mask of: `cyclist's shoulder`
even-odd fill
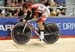
[[[47,7],[43,4],[39,3],[35,4],[34,4],[30,7],[33,8],[43,7]]]

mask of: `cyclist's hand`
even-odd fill
[[[20,22],[26,22],[26,20],[24,19],[20,19]]]
[[[24,20],[23,18],[22,22],[26,22],[25,18]]]

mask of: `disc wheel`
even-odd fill
[[[58,26],[53,23],[47,23],[49,24],[44,24],[45,31],[46,32],[44,33],[49,35],[44,35],[44,37],[43,41],[48,44],[51,44],[56,42],[59,38],[59,33],[60,35],[59,28],[57,27]]]

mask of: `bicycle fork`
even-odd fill
[[[24,26],[22,33],[22,36],[24,32],[27,25],[27,23],[25,23]]]

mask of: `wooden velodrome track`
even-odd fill
[[[52,44],[47,44],[42,41],[41,42],[37,39],[32,39],[25,45],[26,44],[22,45],[19,45],[14,42],[11,40],[0,40],[0,52],[75,52],[75,38],[60,38],[56,43]]]

